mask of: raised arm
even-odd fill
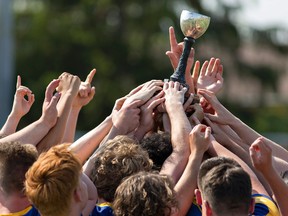
[[[17,76],[16,91],[14,97],[14,99],[12,109],[6,121],[1,130],[0,135],[2,136],[6,136],[16,132],[16,130],[21,118],[26,114],[28,113],[35,100],[34,94],[32,92],[28,87],[24,86],[21,85],[21,78],[19,75]],[[27,96],[27,99],[24,97]]]
[[[105,137],[109,132],[112,126],[112,116],[110,115],[99,125],[81,137],[73,143],[71,145],[69,148],[76,154],[82,163],[83,164],[92,154],[97,148]]]
[[[81,82],[79,78],[70,74],[66,73],[64,73],[58,78],[60,79],[60,83],[57,91],[61,93],[61,97],[58,103],[57,107],[58,113],[58,117],[56,125],[52,128],[46,136],[38,143],[37,148],[40,152],[48,150],[51,147],[55,145],[60,144],[63,138],[65,130],[67,124],[67,120],[71,109],[72,103],[78,92],[79,87]]]
[[[184,169],[186,165],[190,154],[189,141],[189,134],[191,130],[191,126],[189,121],[185,113],[183,105],[184,101],[184,95],[187,90],[186,88],[182,88],[178,82],[174,82],[170,81],[170,82],[165,83],[163,89],[165,93],[165,105],[167,113],[168,113],[171,124],[171,141],[173,149],[172,153],[166,160],[163,165],[161,170],[161,174],[170,175],[176,184],[182,174]]]
[[[253,143],[250,148],[250,154],[253,164],[258,171],[261,172],[269,184],[272,190],[280,211],[282,216],[284,216],[288,215],[287,197],[288,191],[288,187],[285,183],[281,178],[273,166],[272,161],[272,149],[268,143],[267,143],[263,137],[261,137],[257,139]]]
[[[76,96],[73,101],[72,105],[68,118],[63,139],[62,138],[62,143],[66,142],[71,143],[74,141],[75,134],[77,123],[78,118],[81,108],[89,103],[93,98],[95,94],[95,86],[91,87],[91,83],[96,72],[96,69],[93,69],[87,76],[86,80],[80,84],[79,90]]]
[[[44,137],[55,124],[57,120],[57,111],[56,106],[58,101],[60,97],[60,93],[53,96],[53,93],[56,88],[59,84],[59,80],[52,80],[46,89],[44,103],[43,101],[42,113],[41,117],[36,121],[22,129],[8,136],[1,139],[1,142],[17,141],[24,144],[28,144],[26,143],[32,144],[36,146],[39,141]]]
[[[208,91],[208,90],[201,89],[197,92],[203,96],[212,107],[214,111],[214,114],[208,113],[205,114],[210,120],[219,124],[228,125],[231,127],[244,142],[245,143],[250,146],[251,143],[259,137],[261,137],[261,135],[247,125],[234,115],[221,104],[213,92]],[[282,159],[285,160],[288,158],[288,151],[281,146],[276,143],[272,141],[267,139],[269,143],[269,144],[273,150],[273,155]]]
[[[179,215],[186,215],[193,201],[194,197],[194,192],[197,187],[197,177],[200,166],[201,165],[204,153],[208,150],[208,148],[211,143],[211,128],[201,124],[194,127],[189,135],[190,151],[191,151],[188,162],[182,175],[175,187],[175,192],[176,190],[177,197],[179,204]]]

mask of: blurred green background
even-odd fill
[[[233,113],[260,133],[275,132],[287,132],[288,113],[287,104],[287,65],[286,61],[288,48],[287,43],[281,43],[277,38],[282,29],[277,26],[266,29],[260,29],[248,27],[239,27],[235,14],[241,10],[242,4],[228,4],[223,1],[217,1],[217,8],[206,7],[209,1],[185,0],[133,0],[13,0],[15,51],[15,82],[17,74],[21,75],[23,85],[27,86],[34,92],[36,99],[31,111],[22,119],[20,128],[39,118],[45,89],[48,83],[65,71],[78,75],[83,81],[92,68],[96,68],[97,72],[92,83],[96,88],[96,94],[93,100],[83,108],[80,114],[77,129],[81,131],[86,131],[91,129],[101,122],[110,113],[116,99],[125,95],[133,88],[142,83],[152,79],[160,79],[169,78],[173,71],[165,52],[170,49],[168,30],[169,26],[174,26],[178,41],[184,40],[179,25],[179,18],[182,10],[187,9],[211,16],[211,23],[206,33],[195,42],[196,58],[202,62],[211,57],[220,57],[224,67],[224,88],[218,97]]]

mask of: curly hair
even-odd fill
[[[3,191],[8,195],[14,192],[18,192],[22,193],[24,189],[25,174],[35,161],[37,160],[38,154],[36,147],[30,144],[21,144],[17,142],[4,142],[0,144],[0,185]]]
[[[173,150],[171,142],[171,137],[170,133],[166,132],[154,132],[143,138],[140,142],[141,147],[147,151],[151,160],[153,161],[153,170],[155,170],[160,171],[163,164],[165,160],[169,157]]]
[[[73,194],[79,183],[79,179],[82,169],[81,163],[75,155],[67,149],[68,145],[58,145],[53,147],[46,152],[42,153],[26,174],[25,188],[28,199],[32,202],[42,215],[46,216],[55,215],[66,215],[70,207]]]
[[[99,197],[104,198],[107,202],[112,202],[114,198],[114,194],[116,189],[121,182],[124,178],[140,171],[150,171],[152,167],[152,162],[149,157],[146,151],[141,148],[134,139],[130,138],[127,136],[118,136],[113,139],[114,140],[110,140],[96,153],[92,173],[90,177],[97,189]]]
[[[163,216],[170,215],[172,208],[178,208],[178,205],[175,192],[173,189],[174,185],[169,177],[165,175],[161,175],[157,173],[140,172],[125,179],[119,186],[116,191],[114,201],[112,205],[113,210],[115,216],[156,216]]]

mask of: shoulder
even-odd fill
[[[253,194],[252,197],[254,198],[255,202],[254,212],[253,215],[273,216],[279,216],[280,214],[280,213],[277,206],[273,200],[269,197],[265,195],[261,194]]]
[[[91,216],[113,216],[113,211],[110,203],[102,203],[100,204],[95,206],[95,207],[90,215]]]

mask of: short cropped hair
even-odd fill
[[[119,186],[116,191],[114,201],[112,205],[113,211],[115,216],[156,216],[163,216],[170,215],[172,208],[178,208],[178,202],[177,204],[176,194],[174,190],[174,186],[171,179],[167,176],[156,173],[140,172],[125,179]]]
[[[152,162],[149,157],[146,151],[141,148],[134,139],[130,138],[127,136],[118,136],[111,140],[110,140],[102,146],[96,154],[91,176],[90,177],[97,189],[99,197],[104,198],[108,202],[112,202],[114,198],[114,194],[118,186],[124,178],[129,176],[140,171],[150,171],[152,167]]]
[[[28,171],[26,175],[26,180],[25,184],[27,197],[35,206],[43,216],[66,215],[70,207],[73,194],[79,183],[79,177],[81,173],[82,167],[80,162],[74,154],[68,150],[68,145],[61,144],[53,147],[40,155],[38,159]]]
[[[208,201],[213,211],[218,215],[233,215],[233,213],[239,213],[248,214],[251,200],[252,188],[250,177],[248,173],[244,171],[240,165],[232,159],[220,157],[221,158],[216,157],[207,160],[200,166],[200,170],[198,176],[198,186],[201,192],[203,199]],[[214,168],[210,166],[214,164]]]
[[[21,144],[17,142],[4,142],[0,144],[0,185],[7,197],[12,193],[24,193],[24,187],[25,175],[27,171],[32,165],[36,161],[38,154],[36,147],[30,144]]]
[[[285,171],[285,172],[281,174],[281,176],[286,185],[288,185],[288,170]]]
[[[170,133],[166,132],[154,132],[143,138],[140,142],[141,147],[148,152],[148,154],[150,158],[153,162],[153,169],[159,171],[161,170],[162,166],[165,161],[171,154],[173,150],[171,142],[171,137]]]

